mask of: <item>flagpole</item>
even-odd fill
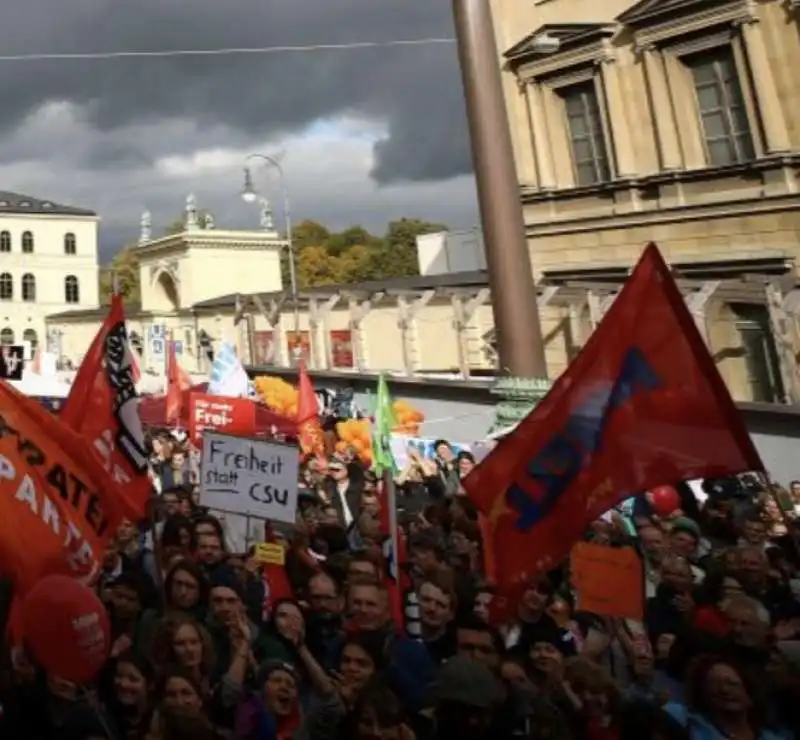
[[[172,333],[171,331],[166,334],[166,340],[164,348],[164,367],[165,377],[164,392],[165,398],[169,390],[169,356],[172,339]]]
[[[400,584],[400,569],[401,565],[399,561],[399,534],[397,522],[397,505],[396,488],[392,468],[385,468],[383,472],[383,483],[385,491],[384,502],[388,506],[389,520],[389,525],[392,549],[392,555],[396,572],[395,577],[396,582]]]

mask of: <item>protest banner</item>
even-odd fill
[[[618,548],[581,542],[572,549],[571,558],[571,582],[577,593],[578,608],[582,611],[595,613],[604,616],[643,621],[644,593],[644,585],[642,563],[636,552],[630,547]]]
[[[413,450],[423,459],[433,459],[436,453],[434,445],[437,439],[432,437],[421,437],[392,433],[389,441],[392,454],[397,468],[402,471],[409,463],[409,452]],[[470,445],[457,442],[450,441],[449,445],[454,455],[470,451]]]
[[[288,523],[295,523],[297,499],[299,452],[296,446],[243,437],[238,437],[207,430],[203,435],[203,447],[201,467],[201,500],[204,506],[222,511]]]
[[[189,436],[195,443],[199,443],[204,431],[218,431],[230,434],[252,435],[255,426],[255,406],[250,399],[227,397],[196,393],[191,393],[189,397]]]

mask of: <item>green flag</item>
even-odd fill
[[[397,426],[392,403],[385,377],[381,374],[378,381],[377,394],[374,412],[374,420],[372,430],[373,455],[375,471],[380,477],[386,469],[392,472],[396,473],[395,461],[391,450],[390,437],[392,430]]]

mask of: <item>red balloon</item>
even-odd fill
[[[668,485],[663,485],[655,488],[650,491],[650,501],[653,509],[658,516],[663,517],[668,516],[682,507],[680,497],[674,488]]]
[[[88,683],[98,674],[108,657],[110,646],[110,627],[107,613],[99,598],[89,589],[69,577],[58,575],[50,575],[38,581],[25,597],[22,604],[23,641],[37,662],[51,674],[77,684]]]

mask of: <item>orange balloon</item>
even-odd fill
[[[108,657],[110,646],[110,627],[107,612],[97,596],[88,588],[69,577],[58,575],[51,575],[40,580],[26,595],[22,604],[23,637],[26,645],[37,662],[50,674],[77,684],[89,683],[100,672]]]

